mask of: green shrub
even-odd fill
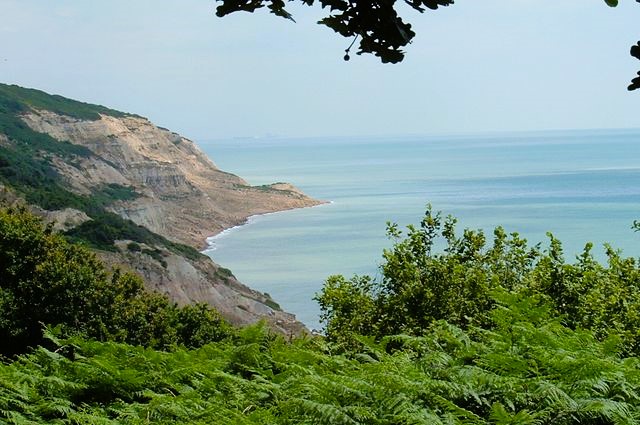
[[[131,252],[141,252],[141,247],[138,243],[134,242],[131,242],[127,244],[127,249]]]
[[[400,333],[422,336],[436,321],[443,320],[466,329],[470,326],[487,327],[488,318],[495,305],[492,294],[496,289],[544,297],[567,326],[573,329],[591,329],[600,340],[612,334],[621,336],[626,354],[640,354],[640,272],[634,258],[623,258],[612,247],[606,246],[607,266],[599,264],[591,254],[592,244],[587,245],[575,264],[565,263],[561,243],[551,235],[549,247],[543,251],[538,246],[530,247],[516,232],[509,235],[501,228],[494,230],[493,244],[487,245],[485,235],[480,231],[465,230],[461,236],[456,235],[454,217],[443,218],[429,208],[419,227],[409,226],[405,236],[394,223],[388,225],[388,235],[395,242],[393,247],[384,251],[380,281],[364,276],[348,280],[341,276],[330,277],[316,298],[320,304],[327,335],[334,340],[347,340],[354,332],[379,338]],[[443,240],[443,251],[436,251],[436,245]]]
[[[181,344],[189,348],[197,348],[213,341],[219,341],[233,334],[232,328],[223,320],[220,314],[205,304],[197,304],[193,305],[187,305],[181,308],[177,309],[172,320],[173,327],[176,329],[178,339]]]
[[[70,99],[57,95],[51,95],[40,90],[25,88],[13,85],[0,84],[0,111],[10,112],[16,114],[26,111],[29,108],[41,109],[75,118],[87,120],[96,120],[100,118],[100,114],[108,115],[116,117],[123,117],[131,115],[98,105],[94,105]]]
[[[452,424],[554,424],[569,425],[636,424],[640,413],[640,365],[637,358],[621,359],[615,341],[598,342],[589,331],[574,331],[562,325],[545,299],[497,291],[493,297],[495,307],[487,317],[492,332],[470,328],[466,331],[440,320],[424,336],[390,335],[377,342],[359,336],[360,350],[336,355],[337,348],[319,339],[301,339],[288,343],[259,326],[243,328],[236,337],[190,350],[179,349],[166,353],[126,345],[73,339],[56,341],[51,350],[40,349],[9,364],[0,365],[0,421],[31,423],[140,423],[388,425],[405,424],[435,425]],[[188,329],[189,319],[182,319]]]
[[[116,214],[109,212],[100,212],[92,215],[92,220],[85,222],[78,226],[66,232],[65,235],[75,242],[85,242],[91,247],[98,249],[109,251],[115,251],[116,249],[114,242],[118,240],[131,240],[138,243],[144,243],[148,245],[157,245],[165,247],[169,250],[193,260],[206,257],[195,249],[189,246],[171,241],[149,230],[145,227],[137,224],[130,220],[124,219]],[[159,253],[148,253],[158,260]]]
[[[144,291],[142,279],[132,274],[116,272],[110,276],[98,258],[85,247],[70,243],[60,235],[52,232],[51,227],[44,227],[40,220],[23,209],[0,209],[0,341],[0,353],[15,354],[42,343],[42,325],[59,325],[66,335],[76,333],[101,340],[113,340],[160,348],[168,348],[176,344],[186,343],[193,345],[198,341],[204,341],[208,335],[224,335],[227,329],[215,312],[203,307],[184,312],[170,303],[164,295]],[[188,317],[194,323],[199,314],[205,326],[209,326],[210,330],[192,331],[198,335],[183,341],[180,335],[189,335],[185,330],[176,328],[181,317]],[[222,329],[216,334],[211,330],[217,322]]]
[[[420,231],[412,229],[404,240],[393,225],[389,229],[397,244],[386,252],[382,283],[365,276],[349,280],[332,276],[320,297],[331,340],[306,337],[288,342],[258,324],[234,332],[216,312],[201,304],[179,308],[160,295],[143,292],[138,277],[117,272],[108,277],[102,265],[85,249],[68,243],[25,211],[0,209],[0,337],[14,345],[26,329],[32,329],[37,341],[46,345],[0,365],[0,423],[127,423],[324,424],[378,425],[413,424],[556,424],[569,425],[636,424],[640,415],[640,363],[637,357],[625,358],[630,339],[614,321],[610,332],[582,329],[579,321],[587,318],[603,325],[605,312],[624,324],[623,314],[632,314],[637,273],[635,262],[610,251],[607,267],[596,263],[587,248],[576,264],[565,264],[559,242],[553,238],[547,251],[532,250],[516,235],[507,236],[498,228],[492,247],[485,247],[479,232],[467,232],[460,238],[454,237],[453,220],[428,213]],[[434,293],[421,292],[443,306],[442,314],[415,301],[415,282],[424,274],[426,284],[431,282],[430,267],[457,289],[436,281]],[[479,308],[460,303],[459,291],[486,302]],[[431,243],[439,233],[448,241],[442,253],[431,252]],[[403,308],[409,317],[398,325],[386,322],[401,317],[383,307]],[[118,343],[89,340],[85,337],[172,349],[164,352]],[[61,325],[39,337],[39,321]],[[410,260],[406,275],[394,268]],[[456,304],[472,316],[464,317],[454,308]],[[385,333],[394,326],[406,332]],[[470,266],[469,275],[460,270],[461,265]]]

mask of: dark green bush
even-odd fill
[[[176,344],[188,344],[192,346],[199,342],[204,343],[207,337],[223,337],[229,329],[215,312],[203,306],[180,309],[171,304],[165,296],[144,291],[142,279],[132,274],[116,272],[110,276],[100,261],[85,247],[70,243],[60,235],[53,233],[50,227],[44,227],[40,220],[25,210],[0,209],[0,327],[1,353],[14,354],[42,343],[42,325],[60,325],[65,334],[79,334],[102,340],[113,340],[160,348],[168,348]],[[187,332],[180,323],[181,318],[188,318],[191,324],[201,318],[202,329],[197,327]],[[213,331],[218,324],[220,329]]]
[[[502,228],[495,229],[492,245],[488,245],[482,231],[465,230],[461,236],[455,235],[455,218],[444,218],[428,209],[419,227],[409,226],[405,236],[394,223],[388,226],[388,235],[395,242],[392,248],[384,251],[380,281],[364,276],[348,280],[341,276],[331,276],[316,298],[320,304],[327,333],[330,338],[341,340],[353,333],[382,337],[401,333],[421,336],[439,319],[461,327],[487,327],[489,314],[494,308],[493,291],[502,290],[542,297],[548,300],[563,323],[573,329],[591,329],[600,340],[612,334],[621,336],[626,353],[640,354],[640,271],[634,258],[624,258],[610,246],[606,247],[608,265],[601,265],[592,257],[590,243],[574,264],[565,263],[560,242],[551,235],[548,249],[530,246],[514,232],[508,236]],[[443,251],[436,251],[436,245],[443,240]]]
[[[163,246],[177,254],[183,255],[189,259],[196,260],[205,257],[200,252],[190,246],[170,241],[162,236],[152,232],[145,227],[137,224],[130,220],[124,219],[116,214],[109,212],[96,213],[91,216],[93,220],[85,222],[65,233],[72,241],[79,242],[86,242],[93,248],[111,251],[115,251],[116,249],[114,242],[118,240],[131,240],[138,243]],[[156,257],[159,254],[149,254]]]
[[[134,242],[131,242],[127,244],[127,249],[132,252],[141,252],[141,247],[138,243]]]
[[[0,84],[0,111],[9,112],[16,114],[26,111],[29,107],[37,109],[41,109],[75,118],[89,120],[96,120],[100,118],[100,114],[108,115],[116,117],[122,117],[130,115],[122,112],[107,108],[103,106],[90,104],[70,99],[57,95],[52,95],[39,90],[20,87],[15,85]]]
[[[637,423],[640,412],[640,365],[637,358],[621,359],[615,340],[597,341],[589,331],[575,331],[563,326],[543,298],[497,291],[493,298],[495,307],[487,317],[492,331],[477,329],[464,330],[440,320],[424,336],[390,335],[376,342],[369,338],[357,337],[362,349],[336,355],[336,347],[319,338],[298,340],[288,343],[258,325],[242,329],[235,337],[194,350],[179,349],[164,353],[123,344],[101,343],[79,339],[57,340],[51,350],[41,348],[9,364],[0,364],[0,421],[11,423],[94,423],[231,424],[420,425],[497,424],[621,425]]]

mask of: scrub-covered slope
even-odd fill
[[[292,323],[292,318],[272,308],[277,306],[269,297],[249,289],[235,280],[232,274],[198,253],[206,237],[244,221],[250,215],[315,205],[319,203],[287,184],[253,187],[237,176],[220,170],[189,140],[168,130],[155,126],[145,118],[52,95],[36,90],[0,84],[0,183],[4,188],[4,203],[23,200],[56,223],[56,228],[66,232],[71,239],[84,241],[101,252],[104,259],[115,265],[124,265],[141,273],[148,286],[165,293],[179,303],[203,301],[215,306],[233,323],[249,323],[266,316],[275,324]]]

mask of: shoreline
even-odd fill
[[[334,201],[322,201],[319,204],[302,207],[288,209],[252,215],[247,217],[242,223],[226,228],[219,232],[205,238],[205,248],[199,252],[205,255],[216,250],[215,241],[227,236],[244,227],[254,223],[261,218],[266,216],[278,214],[290,211],[294,211],[320,207],[322,206],[334,204]]]

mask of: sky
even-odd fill
[[[157,124],[197,140],[271,136],[292,137],[394,135],[639,127],[640,93],[625,90],[640,64],[628,54],[629,47],[640,39],[640,5],[631,0],[622,0],[617,8],[607,7],[603,0],[459,0],[452,6],[420,14],[404,6],[400,12],[418,33],[401,64],[382,64],[373,55],[353,56],[348,63],[341,59],[350,41],[315,23],[328,11],[293,3],[289,6],[297,24],[271,15],[265,10],[216,18],[214,0],[0,0],[0,82],[23,85],[145,116]]]

